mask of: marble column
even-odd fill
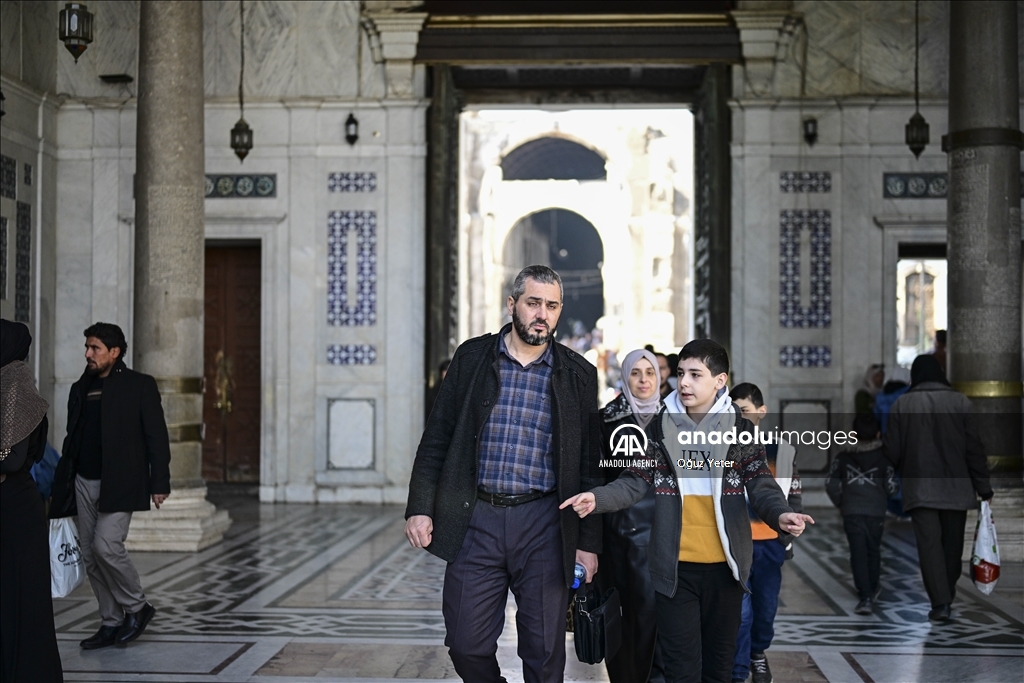
[[[128,542],[133,549],[195,551],[220,540],[231,520],[205,499],[206,490],[201,474],[204,283],[204,98],[202,4],[186,0],[140,3],[139,83],[135,191],[134,369],[157,377],[171,440],[171,495],[161,509],[135,515]]]
[[[949,176],[948,201],[948,370],[952,386],[971,398],[989,459],[997,492],[994,504],[995,519],[1006,522],[999,530],[1004,560],[1024,560],[1021,517],[1022,487],[1021,372],[1021,238],[1020,155],[1022,140],[1019,115],[1017,3],[1006,1],[953,1],[950,15],[949,134],[943,137],[943,150],[948,152]]]

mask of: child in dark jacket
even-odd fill
[[[870,614],[880,594],[880,547],[888,498],[896,494],[899,487],[891,464],[886,458],[880,436],[880,427],[874,414],[856,415],[853,425],[858,441],[856,447],[840,452],[834,461],[826,482],[826,491],[832,502],[840,508],[850,549],[850,561],[859,600],[854,610],[857,614]]]

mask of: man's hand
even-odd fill
[[[405,528],[405,534],[411,545],[416,548],[425,548],[431,543],[433,526],[431,517],[426,515],[413,515],[408,518]]]
[[[783,513],[779,518],[779,525],[781,530],[795,537],[799,536],[803,533],[806,523],[815,524],[814,520],[808,515],[792,512],[788,513]]]
[[[151,498],[153,503],[158,510],[162,503],[167,499],[169,494],[152,494]]]
[[[587,573],[586,579],[586,583],[591,583],[598,570],[598,556],[593,553],[577,549],[576,552],[576,562],[584,567]]]
[[[593,492],[583,492],[566,500],[560,504],[559,509],[563,509],[571,505],[580,518],[584,518],[595,510],[596,506],[596,500]]]

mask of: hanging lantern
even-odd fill
[[[93,40],[93,14],[88,11],[86,5],[78,3],[66,3],[65,8],[59,12],[59,38],[74,58],[76,63],[87,47]]]
[[[905,127],[905,141],[917,159],[930,141],[930,133],[929,126],[924,118],[917,110]]]
[[[234,151],[241,161],[245,158],[253,146],[253,134],[252,130],[247,123],[244,118],[240,118],[231,131],[231,146]]]
[[[905,128],[905,142],[917,159],[930,141],[930,135],[929,126],[919,110],[919,0],[915,4],[915,84],[914,88],[915,102],[915,112],[910,119]]]
[[[354,145],[358,139],[358,121],[354,116],[354,114],[350,113],[345,123],[345,139],[350,145]]]
[[[253,132],[244,118],[244,65],[245,61],[244,40],[245,29],[244,16],[244,0],[240,0],[240,69],[239,90],[240,118],[231,131],[231,146],[241,163],[253,147]]]

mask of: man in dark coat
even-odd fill
[[[977,495],[986,501],[993,496],[985,453],[971,413],[971,405],[967,397],[951,388],[936,358],[931,355],[920,355],[914,360],[911,371],[911,388],[893,404],[884,441],[886,455],[902,478],[904,510],[910,513],[916,537],[922,576],[932,607],[928,617],[934,621],[946,621],[950,616],[950,606],[955,596],[957,581],[962,572],[962,554],[967,510],[978,507]]]
[[[456,350],[418,448],[412,474],[406,516],[406,534],[412,546],[423,548],[447,561],[443,599],[447,645],[458,675],[473,683],[503,682],[495,655],[510,587],[516,598],[519,650],[527,683],[562,681],[565,663],[565,612],[576,563],[585,566],[589,583],[597,569],[597,554],[601,549],[600,519],[580,520],[572,510],[558,511],[559,501],[597,485],[600,430],[597,418],[597,380],[595,368],[581,356],[552,339],[563,306],[560,276],[546,266],[530,266],[518,274],[506,304],[513,321],[499,332],[467,341]]]
[[[125,645],[141,635],[156,611],[147,601],[138,575],[124,547],[133,511],[150,510],[150,499],[158,509],[170,493],[169,438],[155,378],[129,369],[122,360],[128,344],[119,326],[98,322],[85,330],[87,370],[71,388],[68,406],[68,430],[55,479],[51,517],[77,515],[82,554],[93,591],[97,597],[102,625],[97,633],[79,643],[83,649],[95,649],[115,645]]]

